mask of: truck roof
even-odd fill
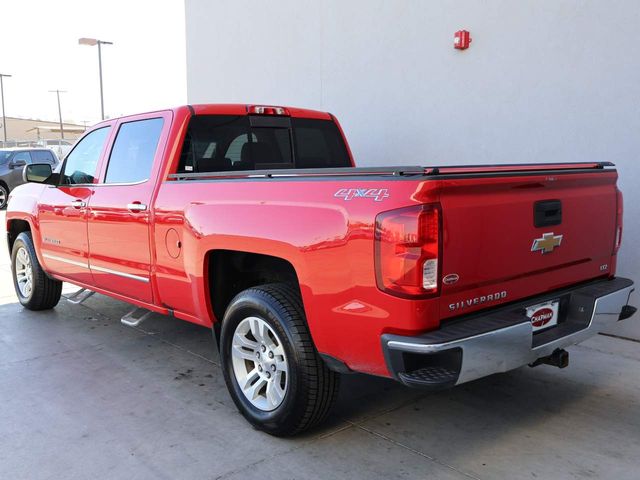
[[[259,106],[283,108],[287,111],[291,117],[303,118],[332,119],[331,114],[325,112],[288,106],[278,105],[278,106],[266,104],[196,104],[186,106],[192,108],[195,114],[202,115],[244,115],[248,114],[251,107]]]
[[[171,108],[156,110],[111,118],[97,123],[94,127],[106,122],[120,119],[124,119],[150,113],[166,111],[172,111],[175,113],[184,109],[189,109],[194,115],[248,115],[252,107],[268,107],[284,109],[286,111],[285,115],[296,118],[322,119],[333,120],[331,113],[289,106],[262,104],[188,104]]]

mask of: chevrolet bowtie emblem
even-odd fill
[[[541,238],[534,239],[531,249],[532,252],[541,251],[543,254],[550,253],[555,249],[553,248],[560,246],[563,236],[564,235],[556,235],[552,232],[550,233],[544,233]]]

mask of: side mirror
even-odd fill
[[[25,182],[44,183],[48,183],[47,180],[51,177],[52,173],[52,169],[50,164],[29,164],[31,165],[26,165],[23,171],[23,179]]]
[[[14,169],[18,167],[21,167],[26,165],[26,161],[21,159],[13,161],[11,161],[9,165],[9,168]]]

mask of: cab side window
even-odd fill
[[[87,134],[75,147],[66,158],[63,173],[61,179],[61,184],[69,185],[78,184],[89,184],[94,183],[98,162],[110,129],[110,127],[103,127]]]
[[[123,123],[119,129],[111,151],[104,183],[135,183],[144,181],[149,179],[150,174],[163,125],[163,118],[153,118],[151,119],[141,120]]]

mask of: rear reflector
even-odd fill
[[[440,219],[440,207],[436,203],[409,207],[381,213],[376,217],[375,244],[375,255],[376,277],[378,288],[393,295],[405,298],[422,298],[438,294],[439,288]]]
[[[274,106],[263,106],[253,105],[248,107],[248,113],[258,115],[269,115],[290,116],[289,112],[286,108],[282,107]]]
[[[424,290],[432,290],[437,289],[438,283],[437,284],[438,276],[438,259],[429,259],[424,262],[423,269],[423,280],[422,285]]]

